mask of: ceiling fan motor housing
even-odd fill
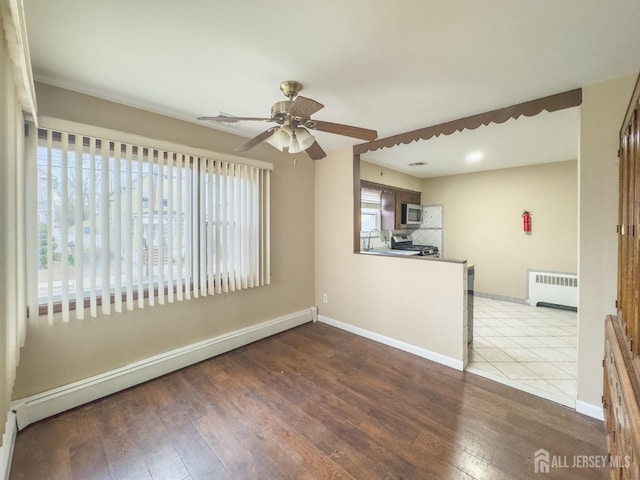
[[[274,104],[271,109],[271,116],[274,121],[279,124],[283,124],[286,118],[288,109],[289,109],[293,102],[294,101],[288,100],[284,100],[286,101],[281,101]]]

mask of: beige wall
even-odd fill
[[[273,230],[272,235],[273,284],[269,287],[124,314],[48,326],[32,319],[19,370],[14,397],[20,397],[93,375],[173,348],[306,307],[316,302],[320,308],[319,314],[462,361],[462,265],[353,254],[352,169],[350,149],[334,153],[314,164],[302,156],[294,167],[291,157],[281,156],[267,146],[259,146],[251,154],[275,164],[272,199]],[[599,405],[602,392],[603,316],[615,311],[617,247],[615,229],[617,214],[617,134],[635,79],[635,75],[584,88],[581,118],[581,151],[579,163],[579,254],[578,269],[580,277],[578,399],[588,404]],[[39,106],[41,113],[223,152],[230,152],[242,139],[208,129],[43,85],[38,85]],[[534,208],[534,235],[540,221]],[[315,192],[315,225],[313,200],[309,192]],[[330,302],[321,303],[325,291]],[[294,234],[296,243],[287,241]]]
[[[524,299],[528,297],[527,286],[527,271],[531,269],[577,274],[577,161],[562,162],[442,177],[423,180],[422,204],[444,204],[444,258],[466,259],[470,264],[475,264],[475,289],[480,292]],[[521,215],[524,209],[532,212],[532,235],[523,232]]]
[[[19,398],[126,365],[130,363],[227,332],[309,307],[314,303],[313,279],[314,257],[314,200],[313,163],[306,155],[294,156],[280,154],[270,146],[262,145],[248,153],[254,158],[273,162],[271,210],[272,214],[272,277],[270,286],[233,293],[95,318],[63,324],[58,319],[53,327],[47,326],[46,319],[31,319],[13,397]],[[37,94],[40,114],[71,120],[220,152],[230,153],[245,139],[200,126],[38,83]]]
[[[351,148],[331,154],[315,164],[315,286],[315,296],[320,315],[439,354],[459,362],[463,360],[462,337],[463,315],[463,274],[465,265],[425,260],[394,258],[353,254],[353,177]],[[328,293],[328,303],[322,303],[322,293]]]
[[[456,338],[461,336],[461,322],[456,320],[461,313],[453,307],[463,301],[454,293],[458,290],[455,267],[447,264],[421,264],[417,260],[357,255],[352,253],[352,176],[349,151],[332,154],[321,162],[316,163],[316,209],[315,296],[322,315],[457,358],[462,348]],[[618,176],[617,164],[618,132],[637,75],[633,75],[595,85],[584,87],[581,114],[580,154],[578,164],[578,272],[580,279],[578,346],[578,407],[596,415],[601,404],[602,386],[602,367],[605,315],[615,312],[617,257],[617,240],[615,232],[617,221]],[[531,209],[534,214],[534,235],[544,222],[533,207],[517,207]],[[328,304],[320,303],[324,292],[329,294]],[[415,302],[415,295],[422,296],[422,300]],[[519,211],[514,211],[519,226]],[[438,294],[431,296],[433,288]]]
[[[600,406],[602,391],[602,360],[604,356],[604,319],[607,314],[616,313],[615,303],[617,284],[617,236],[615,232],[618,208],[618,167],[617,152],[619,144],[619,132],[637,75],[633,75],[583,88],[583,103],[581,109],[581,130],[579,174],[579,269],[580,282],[578,358],[578,401]]]
[[[360,179],[410,190],[418,191],[422,191],[422,179],[396,171],[368,162],[362,156],[360,166]]]

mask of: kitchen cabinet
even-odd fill
[[[394,226],[393,230],[397,230],[402,228],[401,224],[402,216],[402,200],[401,195],[402,195],[400,191],[395,191],[395,207]]]
[[[396,218],[400,219],[396,212],[396,196],[395,192],[389,192],[383,191],[381,194],[381,230],[393,230],[397,229],[396,224]]]
[[[400,203],[405,203],[417,205],[421,205],[421,193],[419,192],[400,190],[399,192],[401,199]]]
[[[402,204],[409,204],[420,205],[421,201],[421,193],[419,192],[412,191],[400,189],[396,189],[395,194],[395,207],[394,230],[402,229]]]
[[[402,203],[408,203],[420,205],[421,201],[421,192],[413,191],[367,181],[361,181],[361,188],[377,190],[381,191],[381,230],[398,230],[402,228],[401,221],[401,207]]]

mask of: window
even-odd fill
[[[96,316],[99,305],[104,313],[133,308],[209,295],[269,284],[269,169],[196,155],[43,129],[39,129],[37,150],[38,294],[41,311],[46,310],[51,320],[54,310],[61,309],[64,320],[68,320],[70,309],[79,304],[89,307],[91,316]],[[84,308],[76,308],[76,316],[82,319]]]
[[[368,235],[371,230],[376,229],[380,229],[381,221],[380,211],[381,207],[381,192],[372,189],[362,188],[361,191],[361,235]]]

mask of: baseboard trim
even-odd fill
[[[599,420],[604,421],[604,414],[602,406],[594,405],[583,401],[577,400],[576,403],[576,412],[595,418]]]
[[[463,372],[463,362],[447,356],[404,342],[358,327],[325,316],[319,315],[318,320],[322,323],[327,324],[369,339],[407,352]]]
[[[526,305],[529,305],[529,301],[528,298],[524,298],[508,296],[476,291],[474,291],[474,296],[484,298],[514,303]]]
[[[256,341],[314,320],[318,316],[315,306],[294,313],[231,332],[177,349],[95,376],[12,402],[12,407],[15,412],[19,431],[34,422],[106,396],[229,351]]]
[[[12,410],[7,413],[7,419],[4,433],[2,437],[2,444],[0,447],[0,480],[9,480],[11,464],[17,432],[16,415]]]

